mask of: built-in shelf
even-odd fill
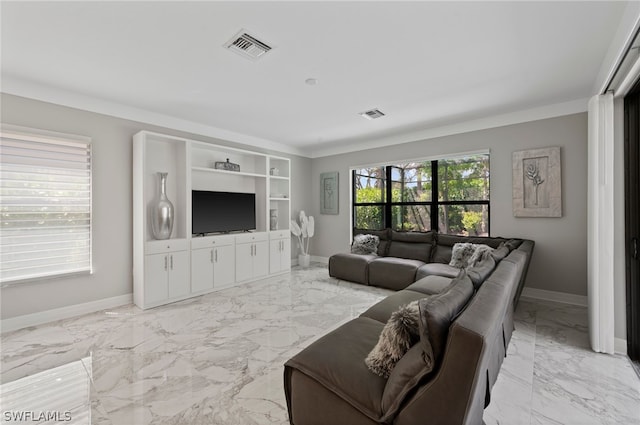
[[[240,172],[224,170],[212,168],[200,167],[192,167],[192,171],[197,171],[213,173],[241,176],[253,177],[266,178],[266,175],[263,174],[243,172],[241,170]]]
[[[286,158],[145,131],[141,131],[134,136],[133,153],[133,179],[134,303],[144,309],[181,300],[289,270],[291,262],[291,238],[289,229],[291,215],[290,160]],[[250,233],[199,237],[192,234],[192,190],[249,193],[255,194],[256,230]],[[149,209],[157,200],[160,172],[168,172],[167,194],[174,207],[174,225],[170,240],[155,240],[151,230]],[[214,168],[217,162],[228,162],[239,165],[241,172]]]

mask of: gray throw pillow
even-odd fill
[[[448,265],[459,268],[466,268],[470,259],[473,255],[475,251],[474,244],[470,243],[454,243],[452,250],[451,260]]]
[[[418,301],[414,301],[401,307],[392,314],[381,332],[378,342],[366,358],[365,363],[372,372],[387,379],[396,364],[415,343],[419,340],[418,309]]]
[[[447,289],[439,294],[418,300],[420,318],[419,322],[420,340],[423,350],[423,358],[428,368],[435,368],[444,352],[449,329],[451,322],[464,308],[473,294],[474,288],[471,280],[463,269]]]
[[[494,249],[489,246],[484,244],[474,244],[474,252],[470,259],[469,259],[468,263],[466,267],[472,267],[486,259],[486,257],[490,256]]]
[[[509,247],[504,243],[506,242],[502,242],[491,254],[491,255],[497,263],[499,262],[508,255],[509,255],[510,251]]]
[[[379,237],[375,235],[367,234],[359,234],[354,236],[354,239],[351,248],[351,253],[358,254],[370,254],[377,255],[377,251],[379,243]]]
[[[474,266],[467,267],[466,271],[473,284],[476,291],[480,286],[488,277],[494,270],[496,265],[496,261],[492,255],[487,255],[483,260],[478,262]]]

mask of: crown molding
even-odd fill
[[[293,155],[306,156],[303,151],[294,147],[270,140],[243,134],[183,119],[93,97],[70,91],[26,81],[16,78],[3,75],[1,91],[8,94],[37,100],[114,117],[172,129],[242,144],[263,149],[271,150]]]
[[[371,138],[365,141],[359,141],[351,143],[344,143],[338,146],[333,146],[325,148],[319,147],[306,153],[308,157],[317,158],[382,147],[424,140],[493,128],[533,121],[580,113],[587,111],[588,98],[584,98],[555,104],[472,120],[444,126],[423,129],[416,131],[402,133],[381,138]]]

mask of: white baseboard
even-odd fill
[[[9,318],[0,321],[0,329],[2,333],[8,332],[32,326],[40,325],[46,323],[90,313],[133,303],[133,293],[128,294],[70,306]]]
[[[581,306],[585,307],[588,305],[587,300],[587,296],[566,293],[525,287],[522,292],[521,296],[524,298],[552,301],[561,303]]]
[[[623,355],[627,356],[627,340],[625,339],[619,338],[615,338],[614,341],[614,350],[615,354]]]
[[[312,255],[310,259],[311,262],[320,262],[318,263],[328,264],[329,259],[328,257],[314,256]],[[296,258],[291,260],[291,263],[292,267],[298,265],[298,259]]]
[[[329,258],[327,257],[315,256],[311,256],[311,261],[316,262],[318,262],[324,264],[328,264],[329,260]]]

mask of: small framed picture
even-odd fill
[[[327,172],[325,173],[321,173],[320,180],[320,214],[338,214],[338,172]]]

